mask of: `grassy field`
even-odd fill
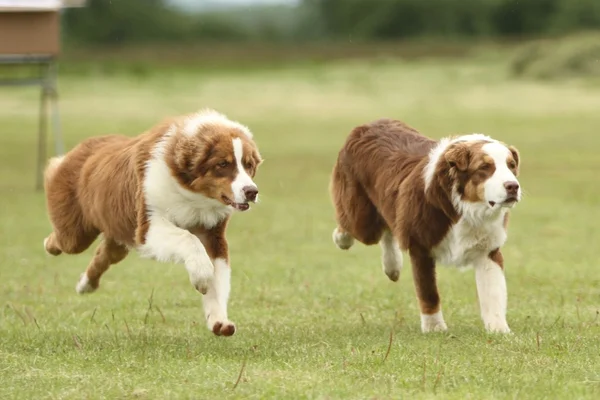
[[[42,193],[33,192],[37,95],[33,90],[1,89],[0,106],[0,399],[52,398],[197,398],[324,398],[567,399],[600,398],[600,332],[599,205],[600,82],[576,81],[548,84],[508,79],[503,56],[488,56],[471,60],[351,62],[250,72],[164,72],[141,79],[122,76],[61,77],[63,129],[68,149],[87,136],[117,132],[135,135],[167,116],[211,106],[252,127],[265,159],[257,178],[263,200],[248,213],[234,216],[228,233],[234,270],[229,315],[239,328],[234,338],[216,338],[204,326],[200,297],[189,283],[184,266],[161,264],[132,255],[107,273],[97,294],[79,297],[73,287],[92,255],[49,257],[42,250],[42,239],[50,232]],[[434,138],[457,133],[484,132],[519,147],[523,159],[521,181],[525,191],[524,201],[513,211],[508,242],[504,250],[509,296],[509,321],[513,336],[485,335],[479,316],[473,272],[439,268],[439,281],[448,333],[421,335],[410,266],[406,264],[399,283],[391,283],[381,270],[378,247],[357,246],[343,253],[330,240],[334,222],[327,189],[330,170],[344,138],[353,126],[383,116],[400,118]]]

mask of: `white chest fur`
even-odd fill
[[[233,209],[216,200],[188,191],[180,186],[172,176],[166,164],[160,159],[153,159],[148,162],[144,187],[146,202],[150,214],[158,214],[177,226],[183,228],[189,228],[200,225],[208,228],[212,228],[232,213]]]
[[[507,236],[504,224],[504,217],[507,210],[503,210],[497,214],[481,220],[473,220],[463,217],[452,227],[444,238],[432,251],[433,256],[439,263],[460,267],[467,267],[487,256],[491,251],[500,247],[505,243]]]
[[[163,208],[165,217],[177,226],[184,228],[192,228],[200,225],[206,228],[212,228],[231,214],[231,210],[226,206],[215,200],[207,198],[203,196],[195,196],[202,198],[191,199],[182,196],[178,198],[174,198],[167,204]]]

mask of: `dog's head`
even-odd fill
[[[454,190],[453,197],[454,202],[479,203],[493,209],[505,207],[510,209],[521,200],[521,188],[517,178],[519,170],[520,156],[516,148],[491,139],[480,139],[477,135],[473,141],[467,136],[452,141],[443,154],[443,160],[447,165],[450,175],[454,181]]]
[[[213,110],[207,110],[184,117],[175,126],[175,131],[170,139],[167,163],[181,186],[190,191],[218,201],[239,211],[247,211],[250,202],[256,202],[258,198],[258,188],[253,179],[262,160],[249,128],[242,125]]]

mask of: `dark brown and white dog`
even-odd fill
[[[333,234],[334,241],[341,250],[351,248],[354,238],[367,245],[381,243],[383,270],[392,281],[398,281],[402,264],[402,250],[407,250],[411,259],[415,286],[421,312],[421,327],[423,332],[447,330],[442,313],[436,281],[436,262],[457,266],[474,266],[482,319],[488,331],[506,333],[510,332],[506,319],[507,293],[501,249],[507,238],[508,211],[521,199],[521,191],[517,178],[520,159],[517,150],[487,136],[476,134],[443,139],[435,141],[421,135],[414,129],[399,121],[385,119],[354,128],[341,150],[334,168],[330,187],[338,224]]]
[[[50,161],[45,174],[45,187],[49,216],[54,230],[44,241],[45,250],[52,255],[82,253],[103,233],[103,239],[87,269],[81,276],[76,288],[79,293],[92,292],[98,288],[101,276],[109,267],[125,258],[131,248],[137,249],[143,255],[160,261],[184,263],[192,285],[203,294],[203,305],[208,328],[218,335],[231,336],[235,331],[235,325],[228,320],[227,305],[230,289],[230,266],[225,229],[233,210],[246,211],[257,199],[258,189],[252,178],[262,160],[248,128],[212,110],[204,111],[171,119],[134,138],[122,136],[104,136],[87,139],[64,156]]]

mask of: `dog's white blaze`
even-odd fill
[[[243,146],[242,142],[240,138],[236,138],[231,141],[233,142],[234,156],[237,168],[238,173],[231,185],[231,187],[234,197],[234,201],[237,203],[243,203],[247,202],[244,192],[242,188],[250,186],[256,188],[256,186],[252,179],[248,174],[245,169],[243,165]]]
[[[423,175],[425,183],[425,191],[427,191],[432,181],[435,174],[435,171],[440,159],[448,147],[452,144],[462,141],[468,142],[471,141],[482,141],[497,142],[497,141],[484,134],[475,133],[451,138],[442,138],[436,146],[432,148],[429,154],[429,160],[423,172]]]
[[[509,168],[507,164],[507,159],[510,154],[510,150],[502,144],[497,142],[495,143],[488,143],[482,146],[482,150],[490,156],[494,160],[495,168],[495,173],[484,183],[485,201],[492,201],[498,204],[506,200],[507,194],[504,184],[512,181],[518,183],[517,179],[513,173]],[[517,197],[520,201],[521,191],[519,188]]]
[[[507,300],[507,289],[505,277],[502,268],[487,256],[482,261],[477,264],[475,268],[476,278],[476,283],[480,306],[482,320],[486,329],[491,332],[508,333],[510,330],[506,320]]]
[[[421,314],[421,328],[423,333],[443,331],[447,331],[447,326],[444,320],[443,315],[441,309],[439,311],[433,314]]]
[[[217,258],[213,260],[214,270],[214,279],[207,292],[203,297],[203,305],[208,328],[211,329],[216,322],[220,322],[225,326],[228,322],[227,307],[230,291],[231,273],[231,269],[226,260],[221,258]]]

